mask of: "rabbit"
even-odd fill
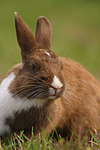
[[[32,127],[34,135],[38,134],[43,130],[45,130],[46,135],[52,134],[53,130],[56,129],[57,133],[64,137],[70,138],[73,133],[76,137],[82,128],[81,134],[85,135],[88,129],[88,128],[94,131],[99,131],[100,127],[100,85],[95,78],[89,72],[84,69],[82,65],[70,59],[57,56],[54,52],[51,51],[51,37],[52,31],[51,26],[48,20],[44,17],[38,17],[35,36],[35,38],[32,32],[27,25],[18,14],[17,12],[14,13],[15,21],[15,25],[17,38],[21,51],[22,63],[16,65],[9,71],[4,79],[1,83],[0,88],[0,136],[9,135],[15,133],[13,132],[20,133],[22,130],[26,136],[30,138],[31,137]]]

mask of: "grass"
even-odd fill
[[[0,81],[4,77],[7,71],[14,65],[21,62],[20,50],[17,43],[14,25],[14,21],[13,12],[17,11],[33,31],[35,34],[36,21],[39,16],[46,16],[50,20],[52,27],[53,31],[52,38],[52,49],[57,55],[67,57],[79,62],[88,70],[94,74],[100,80],[100,1],[98,0],[92,1],[94,0],[61,0],[63,1],[57,0],[31,0],[27,1],[25,0],[15,1],[11,0],[7,1],[0,1],[0,2]],[[2,140],[2,146],[5,150],[8,149],[16,149],[16,145],[20,149],[44,149],[42,150],[49,149],[58,149],[62,150],[69,149],[83,149],[90,150],[100,148],[100,140],[99,143],[96,136],[92,134],[94,141],[90,142],[86,141],[79,141],[79,137],[73,142],[72,140],[68,141],[64,141],[61,137],[58,142],[54,143],[52,139],[48,139],[48,137],[42,137],[42,143],[39,142],[39,136],[36,137],[32,136],[31,140],[28,140],[26,143],[22,141],[24,135],[21,132],[20,136],[12,137],[8,143]]]
[[[97,139],[96,135],[94,135],[91,131],[91,139],[89,139],[86,137],[84,137],[81,141],[79,137],[75,138],[72,133],[72,138],[71,136],[70,140],[66,140],[62,138],[59,135],[57,140],[56,140],[52,137],[50,138],[49,136],[45,136],[45,133],[43,132],[40,134],[36,136],[35,137],[33,133],[31,139],[28,139],[23,133],[22,131],[20,134],[20,135],[15,134],[14,136],[11,136],[7,142],[3,141],[3,144],[0,145],[1,149],[3,148],[5,150],[13,150],[11,149],[24,150],[22,149],[27,150],[84,150],[82,149],[87,150],[95,150],[100,149],[100,140]],[[26,139],[26,143],[25,141]]]

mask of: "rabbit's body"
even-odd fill
[[[6,86],[6,88],[4,87],[4,92],[2,100],[1,98],[0,100],[2,104],[0,109],[2,112],[0,118],[2,121],[0,125],[0,133],[2,134],[7,133],[5,134],[13,133],[14,131],[18,132],[24,129],[24,133],[30,135],[32,127],[33,127],[34,131],[34,135],[35,134],[40,132],[43,127],[47,133],[51,133],[54,127],[57,129],[58,133],[59,133],[63,136],[70,136],[72,132],[77,132],[83,118],[86,122],[86,125],[84,122],[84,126],[88,125],[89,126],[93,129],[93,128],[99,130],[100,122],[99,118],[100,112],[100,94],[99,92],[100,86],[97,82],[95,78],[84,69],[80,64],[76,63],[69,59],[63,58],[59,58],[63,63],[65,69],[63,71],[65,77],[66,77],[65,81],[67,86],[65,91],[61,98],[56,99],[51,101],[47,99],[48,100],[41,101],[40,99],[32,100],[17,98],[17,99],[13,97],[13,93],[10,92],[10,86],[16,76],[18,71],[22,64],[16,66],[9,72],[7,77],[4,80],[1,85],[1,87]],[[66,71],[67,69],[67,73],[66,75]],[[95,89],[93,88],[96,87]]]
[[[41,18],[38,20],[36,33],[35,40],[30,30],[20,17],[15,13],[15,19],[18,42],[21,48],[22,60],[22,64],[17,65],[11,69],[8,73],[6,77],[1,84],[0,89],[0,94],[2,95],[0,98],[0,135],[7,134],[24,130],[24,132],[29,138],[31,135],[32,126],[34,134],[40,133],[43,128],[49,135],[53,130],[55,126],[57,132],[61,134],[64,138],[66,136],[70,137],[72,132],[76,134],[80,131],[80,127],[82,127],[82,134],[84,135],[88,128],[99,130],[100,128],[100,85],[93,76],[89,73],[79,64],[69,59],[65,58],[58,57],[50,50],[50,46],[51,28],[49,22],[45,18]]]

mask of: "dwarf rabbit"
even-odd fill
[[[0,85],[0,136],[8,135],[15,132],[19,132],[23,130],[25,134],[29,137],[31,134],[32,127],[35,135],[39,133],[44,129],[47,134],[51,134],[54,128],[57,130],[58,134],[61,134],[62,137],[70,137],[73,132],[76,136],[80,129],[80,125],[82,125],[82,134],[84,135],[85,131],[89,126],[92,130],[94,129],[98,131],[100,128],[100,85],[92,75],[83,68],[80,64],[73,61],[67,58],[59,57],[52,52],[50,47],[51,45],[51,26],[48,20],[44,17],[40,17],[37,21],[37,25],[36,29],[35,38],[32,32],[22,19],[19,17],[18,13],[14,13],[15,19],[15,25],[18,43],[21,49],[22,63],[15,66],[7,73],[7,75]]]

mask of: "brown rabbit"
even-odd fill
[[[15,24],[18,42],[21,49],[22,63],[15,66],[9,71],[6,77],[2,82],[0,88],[0,136],[4,136],[6,134],[10,134],[14,132],[20,132],[22,129],[26,135],[30,137],[32,128],[35,135],[43,129],[45,130],[46,134],[51,134],[54,128],[54,126],[60,136],[70,138],[72,131],[76,136],[79,132],[81,126],[82,129],[83,136],[89,126],[92,130],[100,130],[100,85],[93,76],[89,73],[79,64],[69,59],[56,56],[50,49],[51,41],[51,26],[48,20],[44,17],[40,17],[37,22],[36,33],[34,39],[33,33],[20,17],[15,12]]]

